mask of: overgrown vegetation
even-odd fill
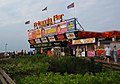
[[[103,72],[102,69],[102,64],[100,63],[95,63],[93,58],[92,57],[90,61],[86,60],[83,57],[82,59],[80,58],[68,56],[64,57],[48,57],[44,55],[36,55],[34,56],[30,56],[18,57],[13,59],[0,61],[0,67],[8,73],[12,78],[13,79],[15,79],[16,83],[19,84],[55,84],[88,84],[86,83],[90,82],[90,84],[101,84],[103,81],[103,84],[110,84],[115,82],[115,84],[118,82],[120,82],[120,73],[116,72],[108,73],[110,72]]]

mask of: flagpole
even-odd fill
[[[48,15],[48,7],[47,10],[47,18],[49,18]]]
[[[74,18],[75,18],[75,3],[74,3]],[[75,2],[75,1],[74,1]]]

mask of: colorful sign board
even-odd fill
[[[57,34],[57,26],[55,25],[50,25],[52,26],[44,27],[43,26],[42,32],[42,36],[48,36],[52,35]]]
[[[88,39],[84,39],[72,40],[72,44],[75,45],[80,44],[84,44],[95,43],[95,38],[86,38]]]
[[[28,38],[29,40],[32,39],[40,38],[46,36],[50,36],[54,35],[61,34],[68,32],[73,32],[76,28],[76,22],[74,18],[72,19],[71,19],[61,22],[54,24],[49,26],[36,29],[32,30],[29,30],[28,33]]]
[[[53,35],[60,34],[67,32],[73,32],[76,28],[76,23],[75,19],[72,19],[58,23],[56,23],[56,24],[45,27],[43,27],[41,31],[42,31],[42,36],[49,36]]]
[[[72,32],[70,33],[66,33],[67,40],[68,39],[72,39],[76,38],[74,33]]]

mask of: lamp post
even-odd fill
[[[5,56],[7,56],[7,46],[8,44],[6,42],[5,47]]]

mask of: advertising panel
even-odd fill
[[[43,27],[42,31],[41,29],[42,36],[49,36],[58,34],[62,34],[66,32],[73,32],[76,28],[76,23],[75,19],[72,19],[68,20],[54,24],[46,27]]]
[[[41,43],[40,39],[35,39],[36,44]]]
[[[46,37],[42,37],[41,39],[42,43],[44,43],[48,42],[47,38]]]
[[[32,38],[32,31],[29,30],[28,33],[28,40],[31,40]]]
[[[35,39],[36,37],[36,30],[31,30],[32,32],[32,39]]]
[[[57,34],[61,34],[67,32],[68,28],[67,27],[67,21],[63,21],[65,22],[58,23],[57,26]]]
[[[55,41],[55,37],[53,36],[49,36],[48,38],[50,42],[51,42]]]
[[[74,32],[72,31],[76,30],[76,23],[75,19],[71,19],[67,21],[68,32]]]
[[[42,36],[48,36],[53,35],[57,33],[57,26],[55,25],[50,25],[52,26],[44,27],[42,31]]]
[[[73,40],[72,43],[73,45],[80,44],[86,44],[91,43],[95,43],[95,38],[86,38],[88,39],[83,39]]]
[[[36,30],[36,38],[41,38],[41,28],[37,29]]]
[[[67,40],[68,39],[72,39],[76,38],[74,33],[72,32],[70,33],[66,33]]]

